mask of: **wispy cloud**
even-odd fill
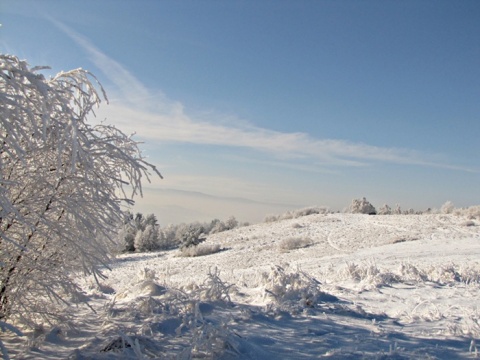
[[[50,17],[48,19],[58,28],[78,44],[89,56],[91,61],[95,64],[122,94],[124,99],[134,102],[143,101],[151,96],[151,94],[141,82],[119,63],[105,54],[92,44],[90,40],[75,31],[61,22],[60,22]]]
[[[247,148],[269,153],[280,159],[287,160],[303,159],[311,161],[318,166],[364,166],[376,162],[433,167],[472,172],[478,172],[477,170],[436,161],[434,156],[426,154],[413,150],[381,147],[335,139],[316,139],[304,133],[285,133],[252,126],[241,127],[196,120],[184,113],[182,109],[178,107],[168,114],[146,112],[120,103],[115,103],[110,106],[104,108],[98,113],[109,119],[113,119],[126,132],[134,132],[145,139],[156,141],[212,145]]]
[[[414,150],[382,147],[336,139],[318,139],[304,133],[286,133],[258,127],[234,124],[230,121],[202,121],[186,113],[181,103],[169,100],[159,91],[152,92],[119,63],[94,46],[91,41],[58,21],[50,19],[56,26],[78,44],[89,55],[91,60],[115,86],[121,97],[119,101],[114,101],[109,107],[104,107],[97,114],[114,120],[125,132],[137,132],[142,138],[156,141],[214,145],[254,149],[269,153],[283,159],[310,159],[314,164],[336,166],[363,166],[378,162],[434,167],[473,172],[480,172],[476,169],[466,168],[435,161],[432,156]]]

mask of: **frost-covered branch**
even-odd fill
[[[11,55],[0,55],[0,319],[16,319],[31,324],[43,318],[50,318],[52,313],[47,309],[52,300],[65,299],[77,291],[71,280],[72,272],[79,271],[100,276],[99,267],[108,265],[110,240],[122,217],[121,202],[130,202],[133,196],[142,193],[141,182],[152,174],[161,176],[157,169],[143,158],[137,142],[114,127],[106,125],[91,126],[86,119],[107,95],[93,74],[81,69],[60,73],[48,81],[37,71],[44,68],[29,68],[27,63]]]

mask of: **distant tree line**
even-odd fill
[[[385,204],[377,210],[364,196],[362,199],[353,199],[350,205],[343,211],[347,213],[353,213],[375,215],[410,215],[433,214],[452,214],[466,216],[472,219],[480,218],[480,206],[473,206],[466,208],[455,208],[454,204],[450,201],[446,201],[439,209],[429,208],[423,211],[416,211],[413,209],[402,210],[398,203],[393,209],[389,205]]]
[[[343,209],[343,213],[375,215],[410,215],[433,214],[448,214],[463,215],[468,217],[471,219],[480,219],[480,206],[473,206],[466,208],[455,208],[454,204],[450,201],[445,202],[439,209],[431,208],[421,211],[415,210],[411,208],[403,210],[399,204],[396,204],[393,208],[386,204],[377,209],[364,197],[357,199],[353,199],[349,206]],[[267,215],[263,221],[267,223],[290,219],[294,219],[305,216],[319,214],[325,214],[334,213],[327,207],[312,206],[300,209],[288,211],[279,215]]]
[[[215,219],[209,222],[200,222],[184,223],[175,225],[171,224],[164,227],[160,226],[154,214],[144,215],[140,213],[133,214],[127,211],[117,235],[119,252],[142,252],[178,249],[184,250],[191,247],[195,247],[206,240],[207,236],[213,234],[234,229],[240,226],[247,226],[248,223],[240,224],[233,215],[225,221]],[[480,218],[480,206],[475,206],[465,209],[455,208],[452,202],[448,201],[439,209],[428,209],[424,211],[402,210],[398,204],[393,208],[386,204],[377,209],[364,197],[360,199],[353,199],[350,205],[342,211],[346,213],[376,215],[409,215],[432,214],[436,213],[466,215],[471,219]],[[263,222],[272,222],[303,217],[311,215],[333,213],[326,207],[312,206],[286,212],[280,215],[268,215]]]
[[[126,212],[122,226],[118,233],[119,247],[121,252],[141,252],[172,249],[177,248],[184,248],[198,245],[205,240],[208,235],[234,229],[239,226],[239,222],[232,216],[225,221],[215,219],[210,222],[202,222],[184,223],[176,225],[171,224],[162,228],[154,214],[149,214],[145,216],[141,213],[134,214],[130,212]],[[249,224],[241,224],[244,226]]]

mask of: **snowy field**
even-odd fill
[[[404,215],[374,216],[350,214],[314,215],[239,228],[210,236],[201,246],[220,246],[221,252],[197,257],[179,257],[179,250],[118,256],[100,289],[90,278],[82,282],[90,307],[80,303],[62,310],[73,316],[70,321],[53,327],[40,329],[24,337],[11,336],[4,340],[12,358],[25,359],[117,359],[136,358],[187,359],[194,358],[225,359],[460,359],[477,357],[477,345],[480,349],[480,221],[453,215]]]

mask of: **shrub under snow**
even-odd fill
[[[378,214],[381,215],[390,215],[392,214],[392,210],[389,205],[385,204],[379,209]]]
[[[181,248],[195,246],[206,240],[205,239],[205,230],[201,224],[189,224],[177,230],[177,238],[179,239]]]
[[[313,241],[309,238],[303,237],[290,237],[281,241],[279,245],[280,249],[285,250],[293,250],[301,248],[304,248],[313,245]]]
[[[336,297],[320,290],[320,282],[304,272],[297,269],[296,271],[288,271],[280,266],[276,266],[271,269],[270,273],[263,273],[262,275],[265,288],[265,295],[273,300],[268,307],[274,311],[280,310],[295,313],[300,313],[309,308],[315,308],[322,302],[338,301]]]
[[[143,252],[159,250],[165,250],[194,246],[205,240],[207,235],[221,232],[231,230],[239,226],[246,226],[246,224],[240,225],[238,221],[232,216],[225,221],[226,222],[216,219],[208,223],[204,223],[196,222],[188,224],[183,223],[176,225],[171,224],[163,228],[158,225],[157,220],[154,214],[145,215],[138,213],[135,215],[126,211],[123,224],[117,233],[118,247],[118,252]]]
[[[310,215],[319,214],[328,214],[330,211],[328,207],[310,206],[312,207],[308,207],[290,211],[280,215],[267,215],[263,221],[267,223],[272,222],[289,219],[294,219]]]
[[[441,208],[441,213],[446,214],[450,214],[454,212],[455,208],[454,204],[450,201],[448,201],[444,203]]]
[[[351,204],[350,205],[347,210],[347,212],[352,213],[375,215],[377,213],[375,207],[369,202],[367,200],[364,196],[362,199],[353,199]]]
[[[134,243],[136,251],[140,252],[157,250],[159,247],[159,233],[158,228],[153,225],[147,225],[145,230],[137,232]]]
[[[181,248],[179,255],[181,257],[196,257],[208,255],[216,253],[222,250],[219,244],[200,244],[199,245],[186,247]]]

